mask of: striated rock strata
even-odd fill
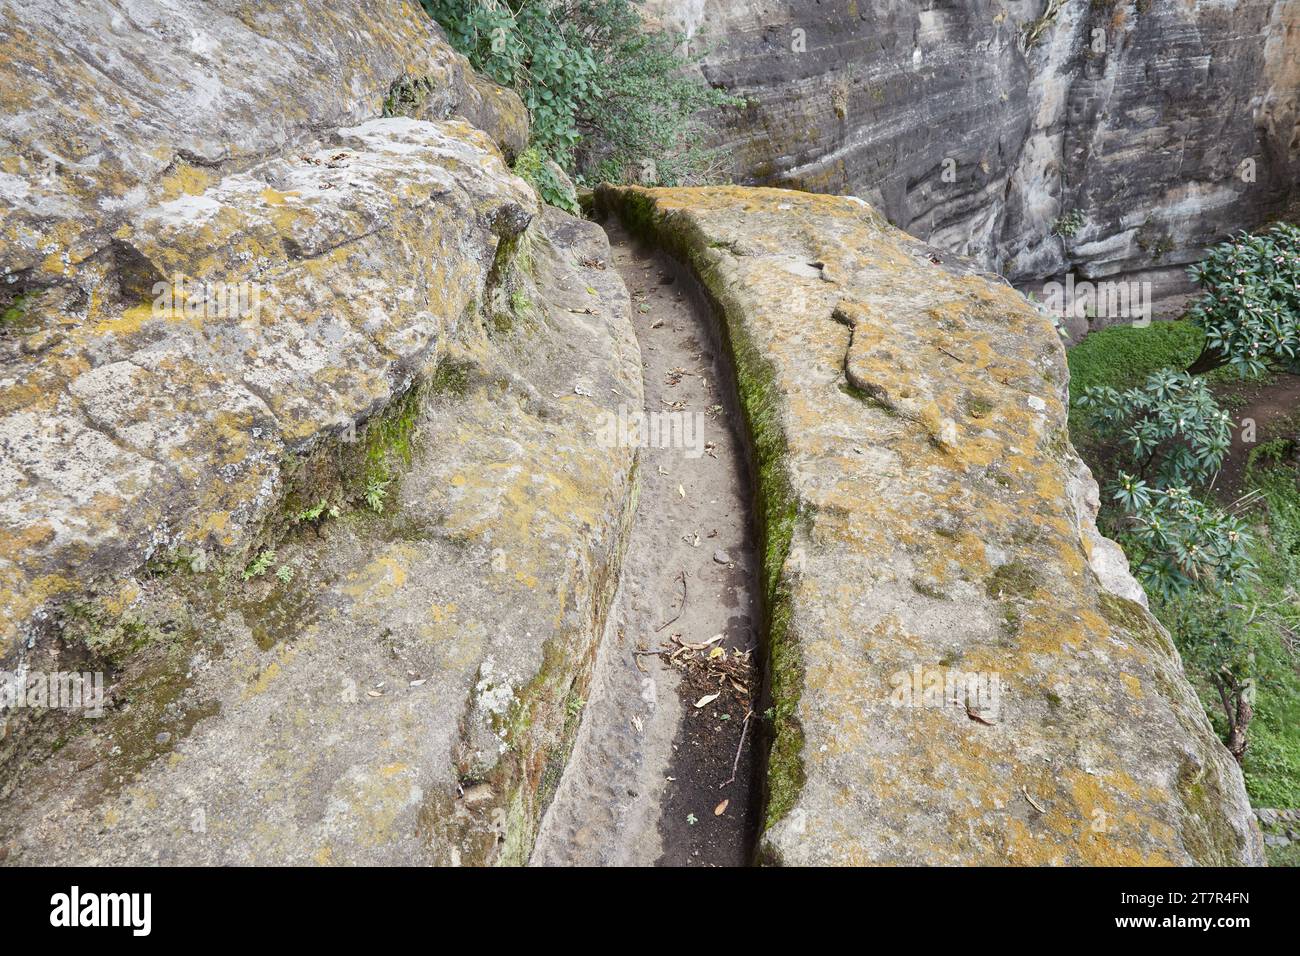
[[[1044,278],[1074,272],[1081,278],[1124,276],[1154,281],[1156,296],[1173,297],[1189,288],[1183,266],[1230,232],[1284,214],[1300,173],[1300,11],[1295,0],[1172,3],[1116,0],[961,0],[938,4],[893,0],[649,0],[664,26],[686,33],[704,50],[707,79],[744,97],[748,107],[719,116],[721,134],[739,181],[857,195],[869,201],[893,223],[947,250],[968,255],[1031,289]]]

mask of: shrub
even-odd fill
[[[545,199],[563,195],[558,183],[548,181],[547,159],[583,182],[596,178],[618,181],[635,179],[653,185],[675,185],[696,181],[707,172],[717,153],[697,146],[693,116],[702,109],[738,102],[723,92],[711,89],[692,74],[693,61],[681,52],[678,38],[644,31],[637,0],[421,0],[425,8],[447,31],[453,45],[468,56],[474,68],[518,92],[531,114],[531,146],[537,151],[525,166]]]
[[[1250,537],[1239,519],[1193,496],[1192,489],[1207,486],[1215,476],[1231,444],[1231,418],[1218,405],[1203,380],[1170,369],[1152,373],[1142,385],[1122,391],[1105,385],[1087,389],[1075,404],[1098,435],[1116,443],[1115,476],[1107,485],[1110,499],[1119,514],[1105,517],[1131,560],[1135,574],[1150,593],[1166,597],[1180,596],[1197,587],[1213,594],[1238,588],[1250,580],[1255,570],[1249,554]]]
[[[1300,227],[1279,223],[1263,234],[1251,235],[1244,233],[1214,247],[1203,261],[1189,268],[1189,274],[1202,288],[1202,294],[1189,311],[1190,318],[1206,332],[1203,352],[1189,368],[1194,375],[1228,364],[1244,376],[1262,374],[1271,363],[1293,364],[1300,349]]]
[[[1141,385],[1121,391],[1105,385],[1086,389],[1075,404],[1090,415],[1091,423],[1101,436],[1118,440],[1137,479],[1154,482],[1158,487],[1203,485],[1209,482],[1218,470],[1231,444],[1231,418],[1222,410],[1204,380],[1167,369],[1151,373]]]

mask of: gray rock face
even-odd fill
[[[1182,265],[1200,258],[1204,246],[1284,211],[1299,173],[1300,7],[1294,0],[1246,3],[1000,2],[957,0],[936,5],[893,0],[824,3],[807,0],[650,0],[665,25],[693,35],[707,48],[706,76],[749,100],[748,108],[719,118],[740,181],[857,195],[871,202],[894,223],[941,247],[974,257],[1027,289],[1042,289],[1040,280],[1074,271],[1081,279],[1123,275],[1153,280],[1157,297],[1188,288]]]
[[[510,173],[498,144],[517,149],[523,130],[518,99],[471,76],[415,5],[326,2],[289,9],[231,3],[5,4],[0,82],[4,104],[0,253],[7,293],[0,342],[0,707],[0,858],[9,863],[483,863],[525,860],[541,810],[559,775],[616,580],[632,501],[634,449],[600,447],[593,436],[608,411],[643,401],[628,298],[599,228],[541,206],[530,186]],[[28,688],[68,672],[95,674],[104,694],[60,702]],[[471,112],[495,137],[445,112]]]
[[[5,0],[0,5],[0,153],[0,274],[9,286],[41,285],[64,278],[72,266],[100,252],[110,234],[132,211],[153,200],[198,191],[218,171],[236,170],[316,138],[320,133],[379,115],[386,105],[417,108],[421,119],[445,119],[458,113],[513,149],[527,123],[518,97],[478,79],[414,1],[328,0],[313,4],[309,17],[296,5],[239,3],[234,0],[92,0],[69,4]],[[413,81],[425,81],[419,95],[394,94]]]

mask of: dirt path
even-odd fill
[[[620,226],[607,222],[613,262],[633,296],[634,321],[642,351],[646,414],[661,414],[657,422],[647,417],[640,457],[641,491],[621,583],[572,756],[542,824],[533,858],[534,865],[742,865],[749,862],[758,810],[754,761],[759,715],[745,718],[758,691],[759,610],[748,476],[710,333],[711,318],[674,265],[659,255],[634,246]]]
[[[1236,387],[1243,404],[1233,411],[1234,423],[1232,445],[1224,462],[1216,487],[1220,500],[1230,501],[1238,497],[1245,491],[1244,482],[1249,453],[1263,443],[1278,437],[1298,438],[1296,423],[1300,412],[1300,376],[1284,373],[1262,385],[1248,384]],[[1246,422],[1253,422],[1253,442],[1247,442]]]

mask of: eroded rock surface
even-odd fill
[[[897,225],[943,248],[970,256],[1021,284],[1073,271],[1083,278],[1125,275],[1152,280],[1159,296],[1186,291],[1185,263],[1201,259],[1203,246],[1283,212],[1300,174],[1300,10],[1294,0],[1171,3],[1100,0],[965,0],[937,5],[906,0],[649,0],[666,27],[686,33],[707,53],[707,79],[745,97],[747,107],[721,115],[721,135],[740,181],[862,196]]]
[[[603,190],[599,199],[687,260],[715,300],[735,360],[758,472],[772,646],[773,723],[763,858],[790,864],[1258,864],[1262,853],[1239,770],[1214,735],[1166,632],[1134,598],[1140,595],[1114,545],[1095,534],[1095,485],[1068,441],[1064,355],[1054,330],[1016,291],[904,235],[861,201],[766,189]]]
[[[501,153],[522,142],[518,100],[470,75],[416,5],[325,3],[295,10],[227,4],[6,4],[4,211],[0,250],[8,291],[0,357],[0,668],[15,672],[106,671],[108,698],[102,718],[30,705],[5,710],[0,750],[0,857],[12,863],[522,862],[563,763],[616,579],[632,498],[634,450],[601,448],[594,438],[607,410],[641,403],[640,363],[626,295],[599,227],[545,209]],[[496,136],[442,113],[474,113]]]

